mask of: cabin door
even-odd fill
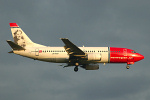
[[[123,52],[124,56],[127,56],[127,49],[123,49]]]
[[[35,56],[39,56],[39,49],[35,49]]]

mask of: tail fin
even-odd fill
[[[33,43],[30,39],[23,31],[16,23],[10,23],[10,26],[13,38],[15,43],[20,46],[22,47],[26,47],[28,45],[34,44]]]
[[[24,48],[27,47],[44,47],[46,46],[42,45],[32,42],[30,39],[19,26],[15,23],[9,23],[10,25],[11,30],[12,34],[15,44],[16,44]]]

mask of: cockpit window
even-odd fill
[[[133,50],[133,51],[130,52],[135,53],[137,52]]]

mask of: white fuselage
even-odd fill
[[[45,61],[47,62],[62,63],[68,63],[69,61],[69,56],[67,52],[65,51],[64,47],[36,47],[38,48],[34,47],[30,47],[26,48],[26,50],[22,50],[20,51],[16,50],[12,51],[16,54],[30,58],[37,60]],[[85,64],[86,62],[101,63],[108,63],[109,61],[109,53],[110,55],[109,47],[79,47],[80,49],[89,55],[90,54],[99,54],[101,56],[101,60],[97,61],[86,61]]]

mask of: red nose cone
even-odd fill
[[[137,61],[143,60],[141,59],[144,59],[144,56],[140,54],[138,54],[136,55]]]
[[[140,57],[141,60],[145,58],[144,57],[142,54]]]

